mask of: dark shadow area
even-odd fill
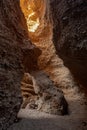
[[[86,119],[78,118],[71,118],[71,119],[67,117],[59,117],[57,118],[45,118],[35,119],[31,118],[27,119],[23,119],[19,122],[10,127],[8,130],[77,130],[75,129],[80,130],[87,130],[87,117]]]

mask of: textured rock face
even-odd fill
[[[25,74],[23,79],[22,82],[22,88],[21,86],[23,97],[24,97],[24,101],[22,105],[22,108],[34,109],[38,109],[37,110],[52,114],[60,115],[64,115],[67,114],[68,110],[68,105],[65,98],[64,99],[64,95],[62,91],[57,88],[47,74],[42,71],[35,71],[31,73],[31,75],[27,73]]]
[[[6,130],[9,125],[15,120],[17,113],[19,110],[22,100],[20,88],[20,83],[23,75],[23,71],[22,62],[23,58],[25,57],[24,65],[27,65],[27,67],[25,67],[25,71],[28,66],[29,68],[29,69],[33,67],[33,61],[36,66],[36,64],[37,56],[36,59],[32,58],[34,60],[32,60],[28,57],[33,57],[34,55],[34,54],[38,56],[38,49],[30,43],[28,36],[26,23],[23,15],[20,8],[19,4],[19,0],[18,1],[10,0],[3,0],[1,1],[0,2],[0,130],[4,129]],[[28,63],[30,62],[29,67],[27,64],[25,61],[26,61],[26,54],[29,60]],[[27,54],[25,53],[27,50]]]
[[[87,49],[87,1],[83,0],[50,0],[51,8],[52,11],[54,28],[53,29],[53,38],[56,48],[58,54],[63,60],[65,65],[70,69],[73,74],[77,79],[80,83],[85,84],[87,85]]]

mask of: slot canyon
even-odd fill
[[[0,130],[54,130],[87,130],[87,1],[85,0],[1,0],[0,3]]]

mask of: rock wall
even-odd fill
[[[34,68],[33,65],[34,63],[34,67],[37,63],[37,57],[40,53],[38,52],[40,52],[30,41],[28,36],[26,22],[19,5],[19,0],[13,1],[15,0],[4,0],[0,1],[0,130],[6,130],[9,125],[14,122],[15,119],[20,107],[22,100],[20,88],[20,84],[23,74],[23,62],[25,71],[28,67],[28,69]],[[25,59],[24,63],[23,61],[22,63],[24,57]],[[28,65],[27,62],[27,58],[28,60]]]
[[[67,66],[78,81],[79,82],[84,85],[87,85],[87,49],[87,1],[83,0],[50,0],[51,9],[53,18],[53,40],[58,54],[63,60],[65,65]]]

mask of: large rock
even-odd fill
[[[83,0],[50,0],[51,10],[52,10],[53,22],[53,40],[58,54],[63,60],[65,65],[70,69],[72,73],[79,82],[85,85],[87,85],[87,49],[87,1]]]
[[[19,4],[19,0],[13,1],[15,0],[4,0],[0,1],[0,130],[6,130],[9,125],[15,120],[17,113],[19,110],[22,100],[22,98],[20,88],[20,84],[23,74],[23,65],[22,61],[25,56],[26,55],[26,51],[27,49],[28,57],[27,55],[28,60],[28,64],[31,66],[27,69],[29,69],[33,67],[33,64],[37,66],[37,58],[38,54],[39,50],[33,45],[31,44],[29,39],[28,34],[26,23],[23,15],[20,8]],[[25,62],[24,60],[24,65],[26,65]],[[35,56],[36,58],[34,61]],[[25,69],[27,68],[26,66]],[[31,57],[33,58],[30,58]]]
[[[28,107],[26,108],[30,109],[37,109],[37,110],[52,114],[60,115],[64,115],[68,113],[68,105],[66,100],[62,91],[57,88],[54,84],[54,83],[45,72],[41,71],[33,71],[31,74],[31,75],[28,73],[25,74],[23,79],[22,82],[22,88],[21,86],[23,97],[24,97],[24,101],[22,105],[22,108]]]

